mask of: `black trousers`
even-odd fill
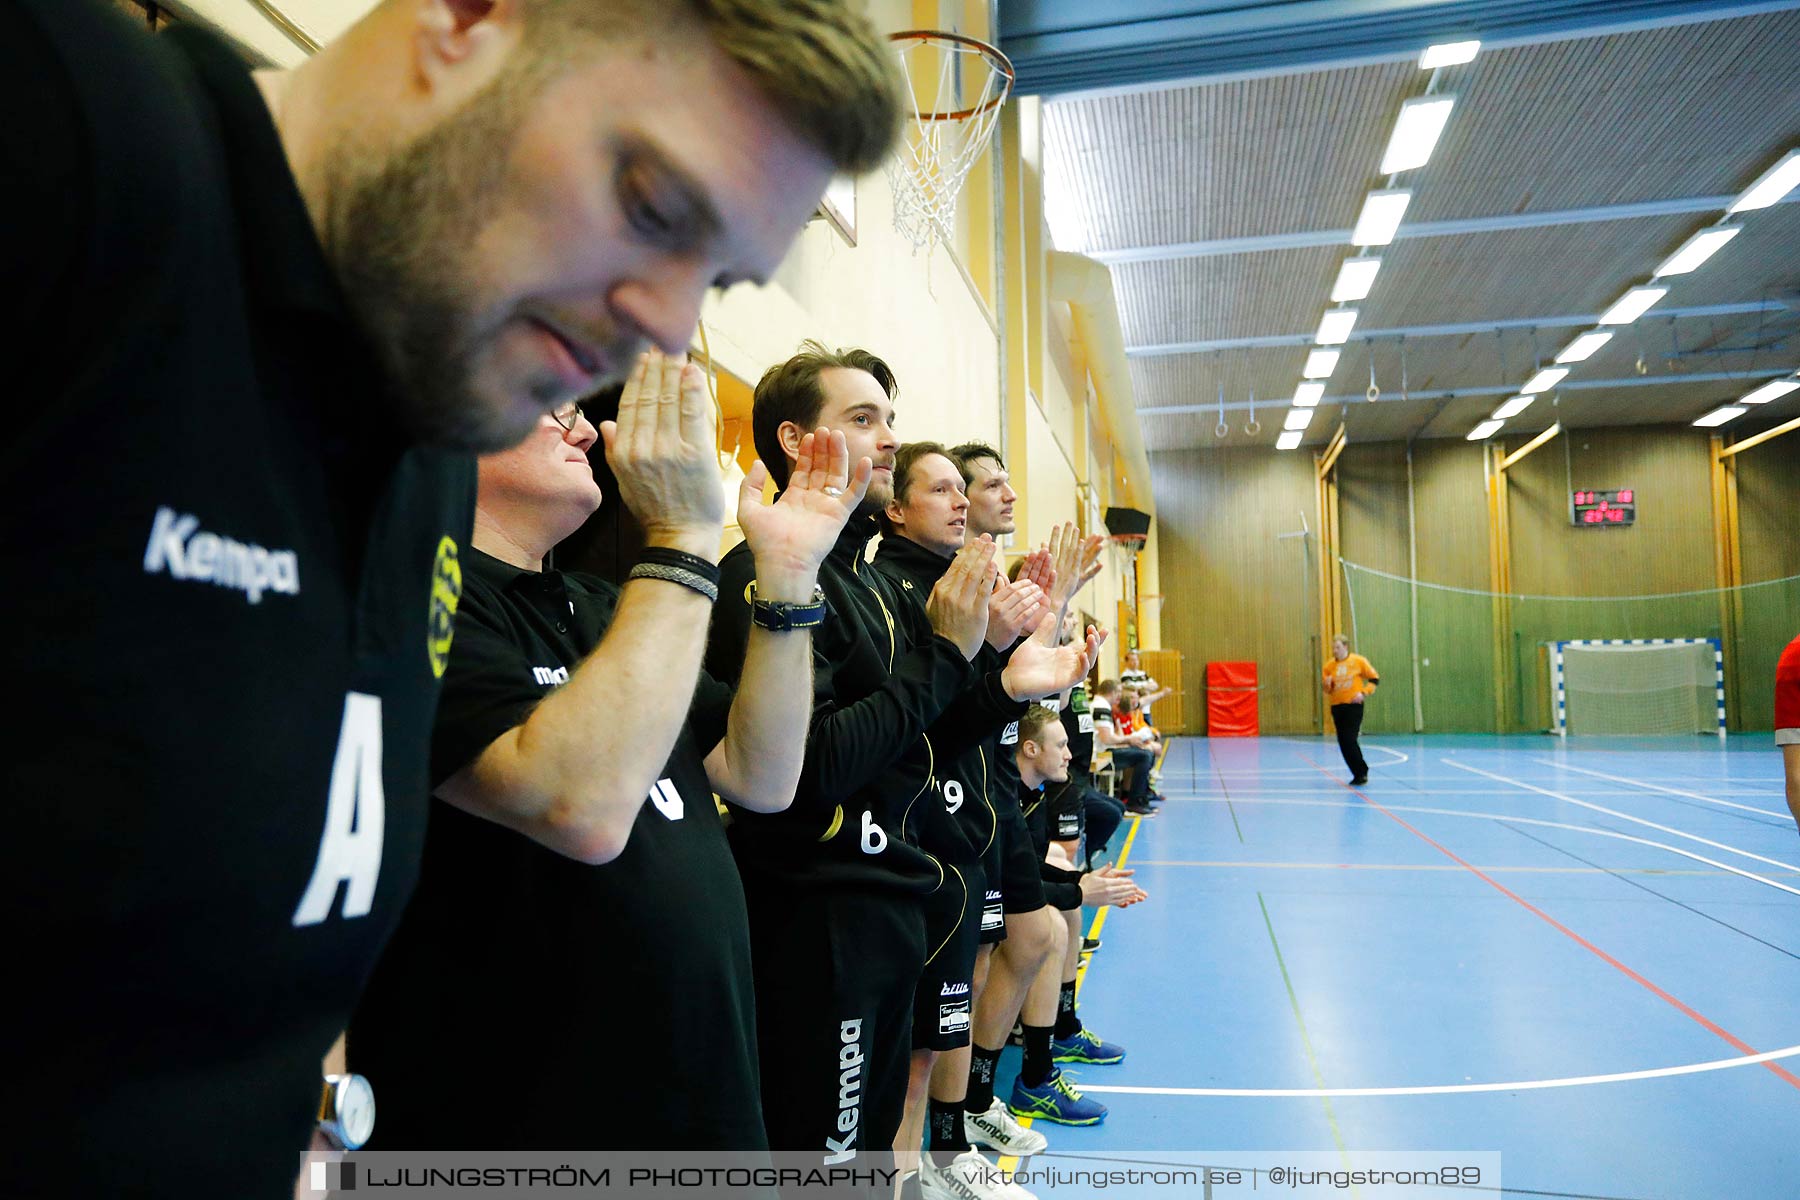
[[[1084,796],[1086,826],[1084,852],[1090,866],[1094,857],[1105,849],[1110,839],[1124,819],[1124,805],[1119,801],[1088,787]]]
[[[821,1165],[864,1167],[858,1152],[890,1153],[903,1116],[911,1046],[914,992],[927,956],[923,905],[919,897],[897,893],[823,887],[796,889],[746,876],[764,1116],[771,1149],[819,1154]]]
[[[1132,747],[1114,748],[1112,755],[1114,765],[1126,779],[1126,802],[1145,803],[1149,790],[1149,773],[1155,762],[1155,754],[1147,749]]]
[[[1365,777],[1368,769],[1358,742],[1365,706],[1357,703],[1331,705],[1330,710],[1340,750],[1346,764],[1356,778]]]

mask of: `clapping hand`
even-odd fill
[[[871,460],[864,456],[851,474],[845,434],[821,428],[802,437],[788,484],[773,504],[764,502],[762,493],[769,474],[760,459],[753,465],[740,490],[737,519],[756,563],[758,598],[783,602],[804,602],[812,598],[818,569],[863,498],[872,474]]]
[[[1052,610],[1044,614],[1032,636],[1014,650],[1002,672],[1002,685],[1007,695],[1014,700],[1037,699],[1059,693],[1088,675],[1107,634],[1090,625],[1084,640],[1059,646],[1060,615]]]
[[[601,422],[599,429],[622,502],[643,525],[651,544],[672,546],[716,560],[724,520],[724,491],[717,462],[710,404],[702,372],[683,355],[668,357],[653,349],[643,354],[621,394],[618,419]]]
[[[1022,573],[1017,581],[999,583],[990,597],[987,642],[996,651],[1006,651],[1027,631],[1035,628],[1044,610],[1044,593],[1038,585],[1025,578]]]
[[[994,560],[995,543],[985,534],[958,551],[950,566],[934,587],[927,601],[927,615],[934,631],[954,642],[967,660],[973,660],[987,633],[989,614],[989,599],[994,590],[996,571]]]

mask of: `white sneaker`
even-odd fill
[[[999,1179],[999,1168],[980,1154],[980,1150],[972,1149],[957,1156],[942,1169],[934,1167],[928,1153],[920,1172],[921,1191],[926,1200],[1035,1200],[1034,1194],[1019,1186]]]
[[[1043,1152],[1048,1148],[1048,1140],[1041,1132],[1022,1126],[1003,1102],[996,1097],[986,1112],[979,1114],[964,1113],[965,1136],[972,1145],[989,1147],[1005,1155],[1028,1156]]]

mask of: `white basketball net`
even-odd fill
[[[906,39],[895,43],[908,93],[914,100],[913,120],[906,132],[903,147],[885,168],[894,194],[894,227],[918,249],[949,238],[954,225],[957,199],[970,170],[988,147],[997,126],[998,114],[1011,85],[1011,78],[978,47],[944,39]],[[925,72],[933,61],[936,69],[935,87]],[[967,117],[933,117],[972,110]],[[930,96],[929,107],[920,103]]]

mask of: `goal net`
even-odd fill
[[[1557,733],[1562,734],[1681,734],[1726,732],[1721,646],[1714,638],[1557,641],[1551,658]]]

